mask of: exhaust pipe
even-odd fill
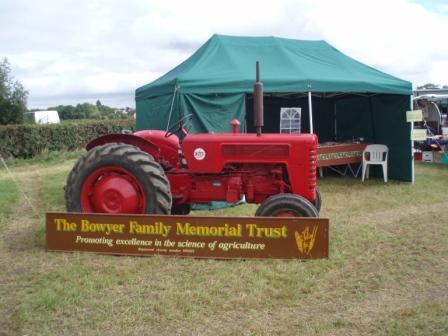
[[[254,90],[253,94],[254,100],[254,126],[256,130],[257,136],[261,136],[262,128],[264,126],[263,113],[263,85],[260,79],[259,64],[259,60],[256,63],[256,81],[254,85]]]

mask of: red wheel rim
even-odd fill
[[[95,170],[85,179],[81,192],[81,204],[83,212],[106,213],[136,213],[140,214],[145,213],[146,205],[146,199],[143,188],[134,175],[124,168],[113,166],[106,166]]]

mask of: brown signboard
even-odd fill
[[[123,215],[72,213],[46,213],[46,243],[48,251],[81,251],[120,255],[162,255],[204,258],[251,258],[306,259],[327,258],[329,241],[329,219],[315,218],[244,217],[205,217],[183,216],[141,215]]]
[[[318,154],[317,163],[318,167],[325,167],[329,166],[349,164],[358,163],[362,162],[362,155],[363,151],[367,145],[366,143],[354,144],[350,143],[348,144],[337,144],[329,145],[323,144],[319,145],[318,150]]]

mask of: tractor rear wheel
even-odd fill
[[[169,183],[161,166],[148,154],[133,146],[125,144],[109,143],[92,149],[79,159],[68,176],[65,192],[66,208],[70,212],[117,213],[158,214],[170,214],[172,199]]]
[[[284,193],[271,196],[264,201],[256,211],[255,216],[284,217],[318,217],[319,215],[317,210],[311,202],[304,198],[298,195],[285,193]]]

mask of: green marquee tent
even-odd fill
[[[236,118],[240,120],[242,131],[252,132],[253,104],[252,90],[255,79],[255,62],[260,61],[261,74],[265,95],[265,132],[279,132],[280,107],[302,107],[302,132],[312,131],[318,134],[320,141],[344,141],[362,137],[366,142],[387,144],[390,148],[389,163],[389,176],[393,179],[411,181],[413,177],[410,126],[406,121],[406,110],[410,110],[411,83],[392,76],[365,65],[345,55],[324,41],[311,41],[269,37],[242,37],[214,35],[189,58],[160,78],[136,90],[137,129],[165,129],[184,115],[193,114],[192,133],[231,131],[230,120]]]

